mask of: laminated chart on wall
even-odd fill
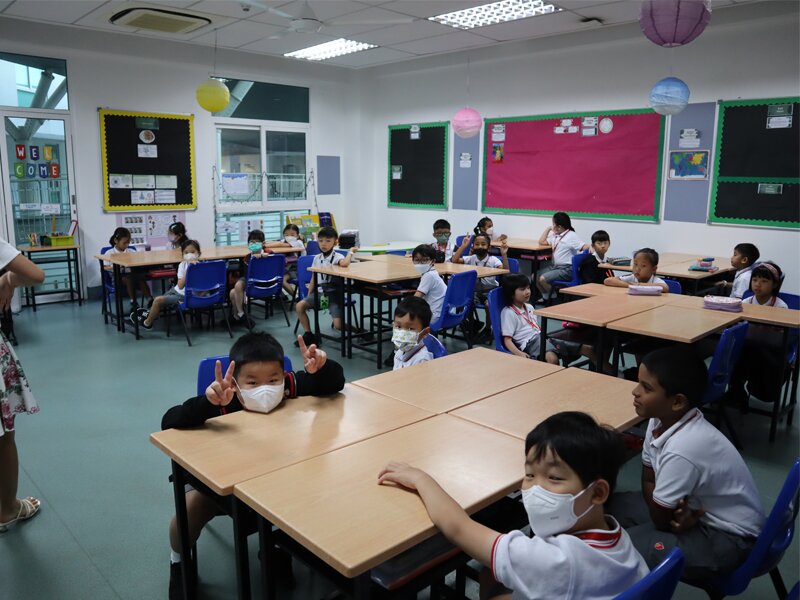
[[[436,122],[389,126],[388,202],[389,206],[413,208],[447,208],[448,194],[447,169],[448,141],[448,122]]]
[[[193,148],[193,116],[134,112],[99,109],[104,198],[104,209],[108,211],[181,210],[197,208]]]
[[[487,119],[485,123],[484,182],[483,209],[488,212],[543,214],[564,211],[579,216],[657,221],[659,216],[665,119],[649,109]]]
[[[717,156],[709,213],[709,222],[796,228],[800,227],[800,124],[800,97],[720,102],[717,133]]]

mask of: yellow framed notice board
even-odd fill
[[[99,108],[104,204],[105,211],[182,210],[197,208],[193,145],[193,116],[109,110]]]

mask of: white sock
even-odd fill
[[[170,553],[170,562],[173,564],[180,563],[181,561],[181,555],[175,551],[171,550]]]
[[[237,313],[237,318],[242,318],[244,315],[245,314],[244,311],[242,311]]]

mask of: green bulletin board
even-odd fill
[[[388,203],[390,207],[447,209],[448,204],[447,167],[448,143],[448,122],[443,122],[424,123],[389,126]]]

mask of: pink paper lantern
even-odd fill
[[[674,47],[690,43],[702,33],[709,22],[711,17],[710,0],[642,0],[639,25],[646,37],[656,44],[663,47]]]
[[[483,123],[481,115],[475,110],[469,107],[465,107],[456,112],[452,120],[453,129],[456,135],[462,138],[471,138],[477,135],[480,131]]]

